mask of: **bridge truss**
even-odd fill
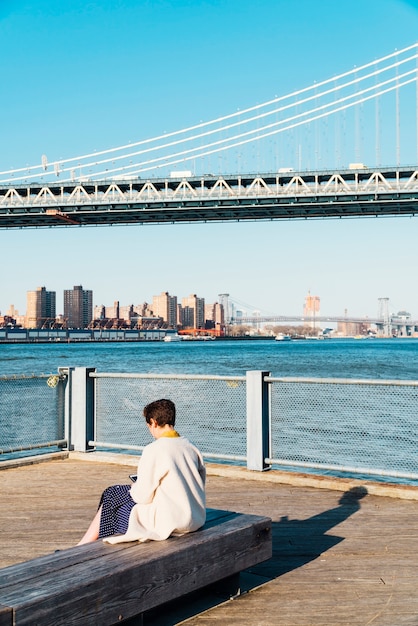
[[[88,181],[72,183],[4,185],[0,187],[0,228],[48,227],[57,226],[91,226],[121,224],[150,224],[295,219],[311,219],[415,215],[418,211],[418,166],[386,169],[360,167],[341,171],[289,172],[260,174],[144,179],[138,178],[127,181]]]

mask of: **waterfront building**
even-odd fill
[[[6,326],[8,325],[10,326],[25,327],[26,317],[25,315],[20,315],[18,311],[12,303],[8,309],[2,317],[0,315],[0,325]]]
[[[303,311],[303,315],[305,323],[315,329],[316,325],[315,319],[320,315],[320,300],[319,296],[312,296],[309,291],[308,294],[305,298],[305,301]]]
[[[224,308],[222,304],[218,302],[213,303],[215,304],[209,304],[205,305],[205,317],[206,327],[223,328],[225,324]]]
[[[105,318],[110,319],[118,319],[121,317],[120,314],[120,308],[119,301],[114,301],[113,305],[109,307],[107,305],[105,308]]]
[[[151,306],[146,302],[142,303],[144,304],[131,305],[132,309],[129,314],[131,326],[135,328],[150,329],[160,328],[167,324],[164,321],[161,316],[156,316],[153,312]]]
[[[413,336],[415,333],[415,327],[411,323],[411,315],[408,311],[402,310],[396,314],[392,315],[390,319],[390,323],[392,330],[392,334],[404,337],[409,336]]]
[[[19,318],[19,312],[15,307],[13,304],[11,304],[5,314],[7,316],[16,319],[18,316]]]
[[[365,336],[369,335],[369,327],[365,323],[344,321],[339,321],[337,324],[337,334],[342,337]]]
[[[25,324],[25,328],[36,328],[49,327],[55,323],[56,313],[56,291],[47,291],[45,287],[38,287],[36,290],[27,292],[27,306]]]
[[[123,328],[131,326],[137,328],[143,328],[145,319],[145,325],[159,328],[162,324],[162,320],[159,316],[154,316],[152,311],[146,302],[139,305],[132,305],[134,304],[120,306],[119,301],[115,301],[113,306],[98,305],[94,306],[92,327],[96,328],[100,327],[105,328]]]
[[[177,310],[177,296],[172,296],[167,292],[163,292],[159,295],[154,295],[151,306],[154,316],[162,318],[168,327],[176,327],[178,323]]]
[[[131,319],[131,326],[138,329],[145,330],[153,330],[165,328],[167,327],[167,324],[163,321],[161,317],[152,316],[144,316],[134,313]]]
[[[74,286],[73,290],[64,290],[64,316],[68,328],[87,328],[93,317],[93,307],[92,302],[93,298],[93,294],[92,290],[83,290],[82,285]]]
[[[101,304],[102,305],[96,305],[94,306],[93,315],[93,319],[96,320],[104,320],[105,318],[105,306]]]
[[[14,327],[16,326],[16,322],[15,318],[11,317],[8,315],[0,315],[0,328],[10,327]]]
[[[151,317],[153,316],[153,312],[151,306],[146,302],[142,304],[133,305],[133,314],[138,316],[147,317]]]
[[[120,319],[122,319],[126,322],[130,322],[131,319],[133,315],[133,305],[131,304],[132,305],[120,306],[118,307],[119,311],[119,315]]]
[[[192,294],[189,296],[182,299],[181,306],[181,323],[184,328],[205,328],[205,300],[196,296],[196,294]]]

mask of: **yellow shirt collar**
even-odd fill
[[[173,430],[168,430],[160,435],[160,437],[171,437],[169,438],[176,437],[180,437],[180,435],[177,431]]]

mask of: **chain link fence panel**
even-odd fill
[[[157,399],[168,398],[176,404],[176,429],[196,445],[205,456],[246,459],[246,390],[245,377],[173,376],[120,375],[92,374],[95,379],[96,391],[95,421],[96,441],[105,444],[118,445],[122,448],[131,446],[142,447],[150,443],[151,439],[143,414],[143,409],[145,405]]]
[[[0,377],[0,454],[5,454],[24,449],[30,449],[42,445],[56,445],[56,442],[64,440],[65,378],[57,375],[43,375],[28,377]]]
[[[407,477],[418,479],[418,447],[417,428],[418,384],[401,381],[378,381],[279,379],[270,378],[271,386],[271,455],[275,462],[304,467],[339,469],[344,472]]]

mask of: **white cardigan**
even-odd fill
[[[132,509],[126,534],[103,538],[105,542],[114,543],[133,541],[164,540],[172,534],[182,534],[194,531],[204,525],[206,517],[205,488],[206,472],[200,452],[184,437],[161,437],[144,448],[138,467],[138,478],[131,488],[130,493],[133,500],[137,503]]]

